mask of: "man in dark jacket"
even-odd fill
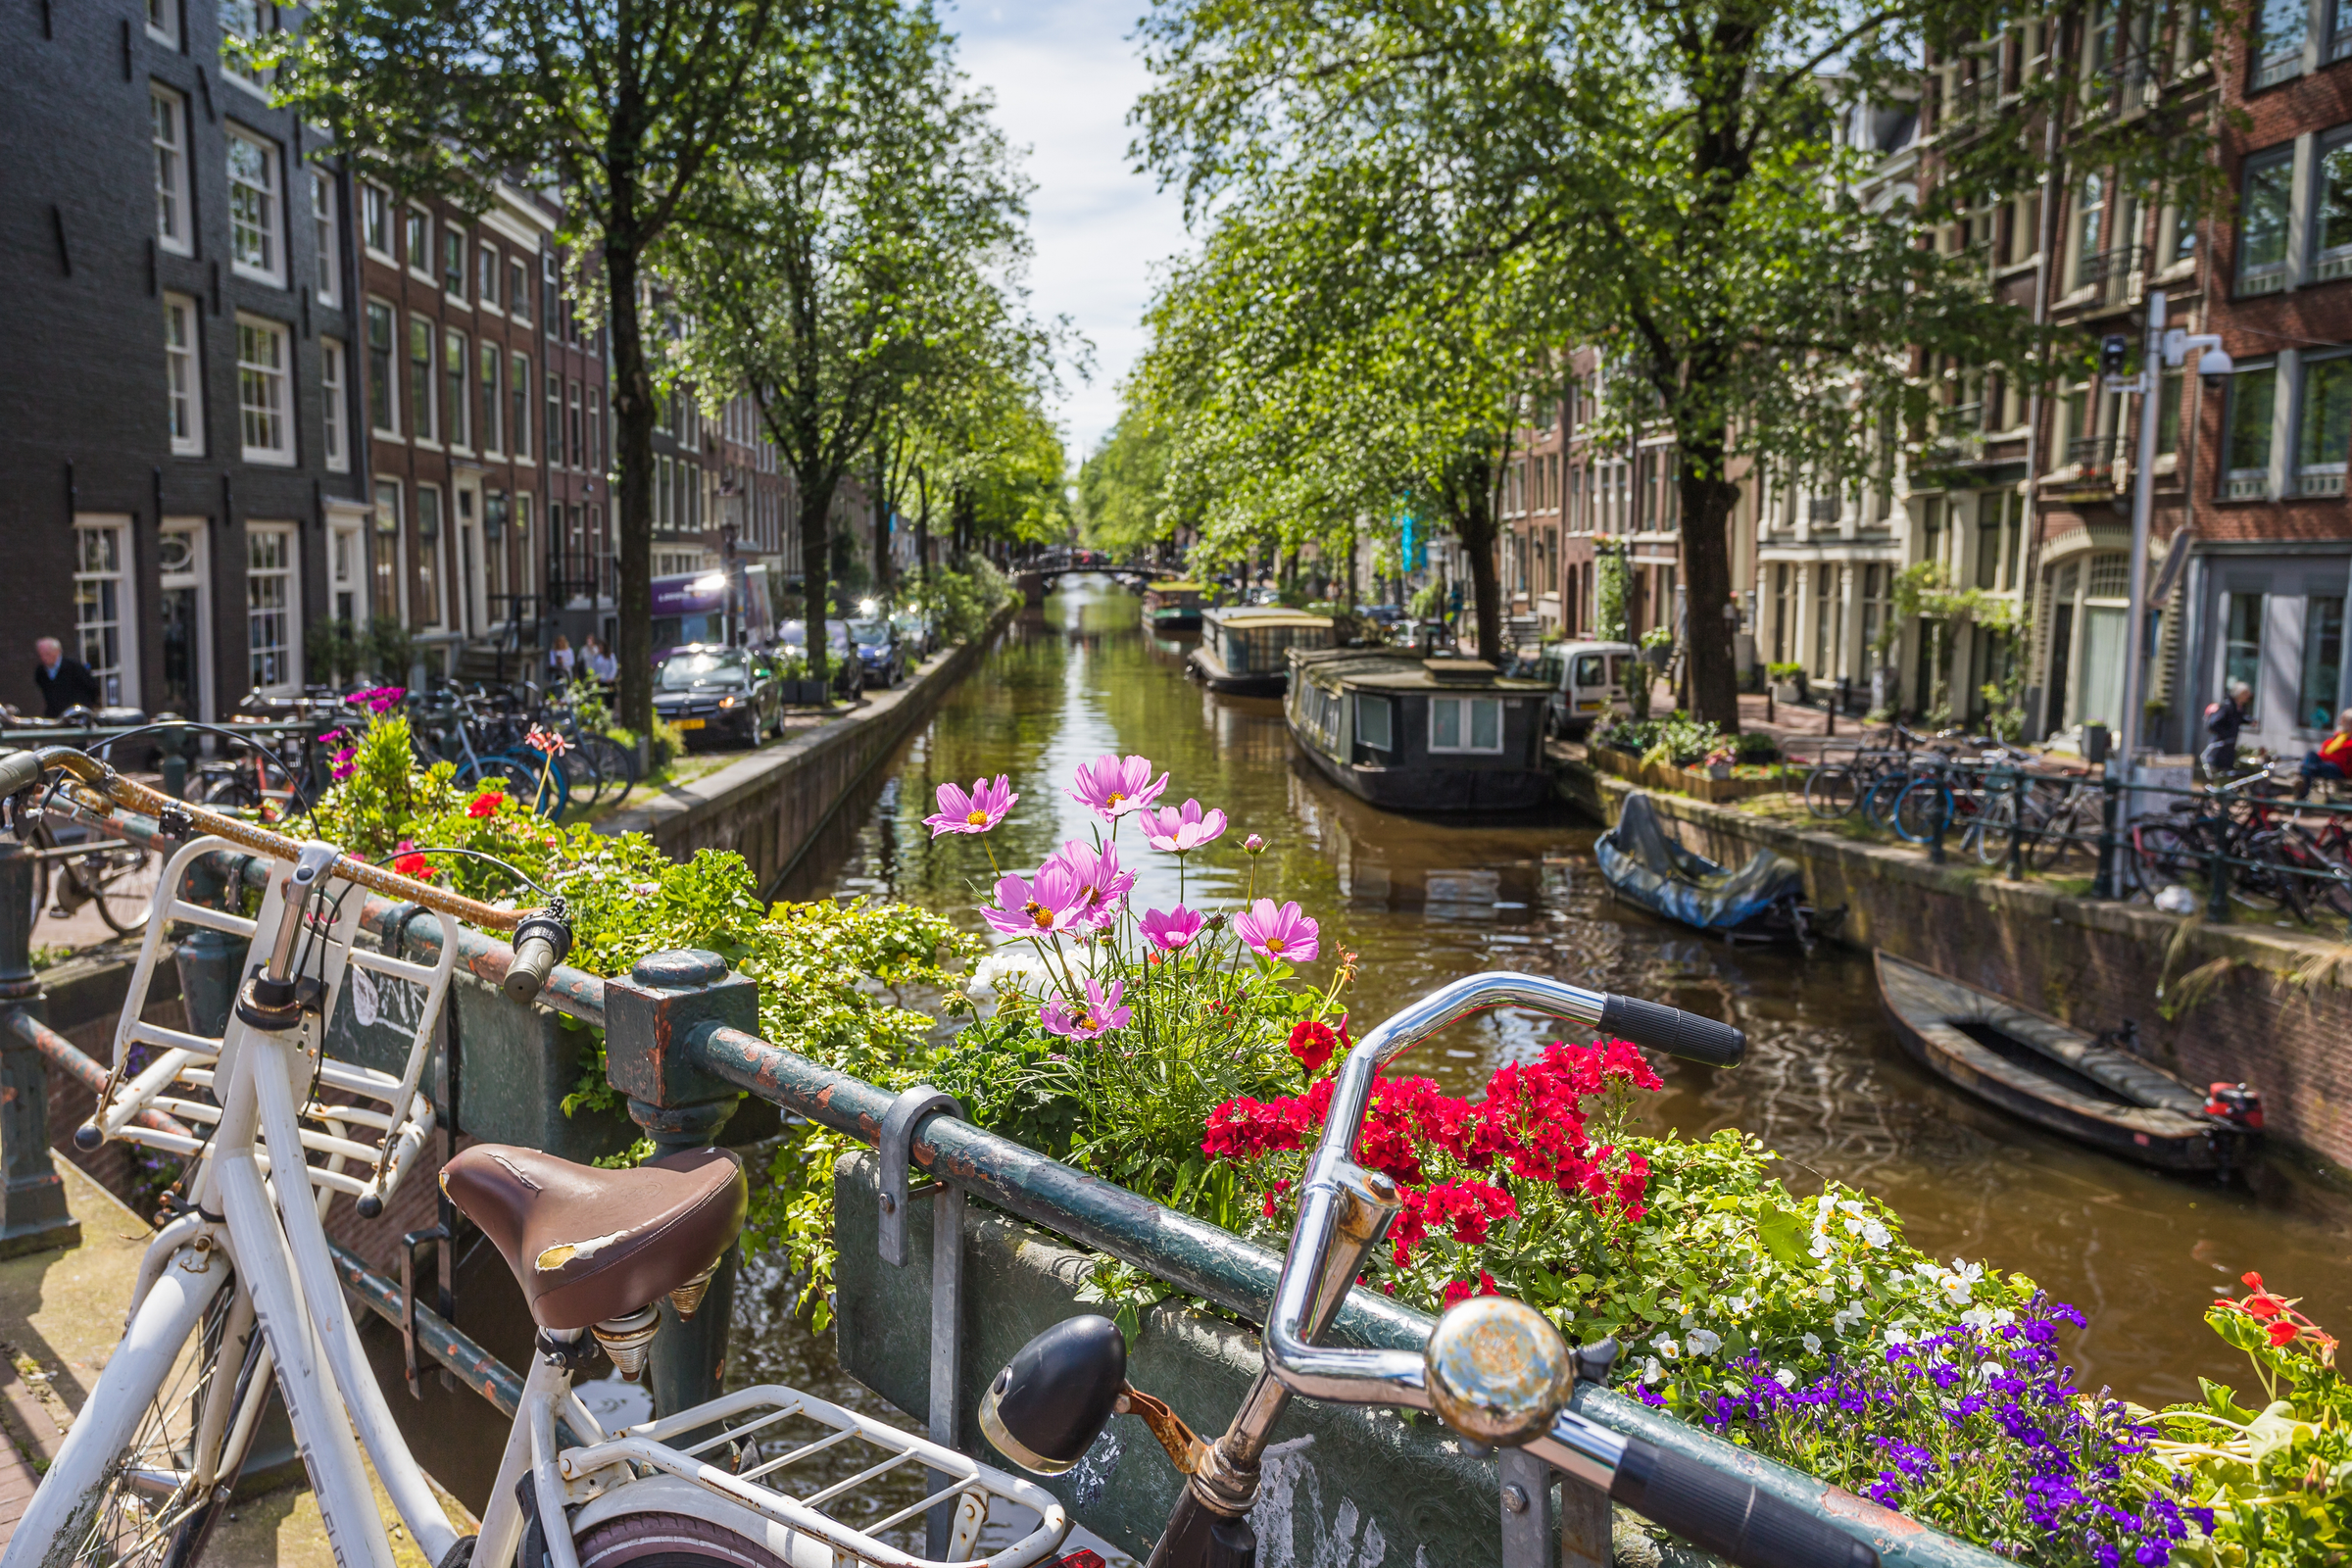
[[[2235,771],[2237,743],[2252,698],[2251,686],[2241,678],[2227,681],[2224,699],[2208,706],[2203,715],[2208,743],[2199,757],[2208,781],[2217,781]]]
[[[36,641],[35,684],[43,699],[46,716],[57,717],[74,706],[97,707],[102,703],[102,692],[98,680],[82,662],[64,658],[62,646],[57,639],[44,637]]]

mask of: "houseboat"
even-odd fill
[[[1148,585],[1143,593],[1142,615],[1145,625],[1156,631],[1164,631],[1197,628],[1200,623],[1202,599],[1206,590],[1203,584],[1188,580],[1156,580]]]
[[[1226,607],[1202,612],[1202,638],[1188,659],[1192,673],[1212,691],[1229,695],[1278,697],[1288,688],[1288,655],[1290,649],[1320,650],[1333,646],[1333,619],[1278,607]]]
[[[1342,787],[1383,808],[1417,811],[1513,810],[1535,807],[1549,798],[1550,782],[1542,754],[1547,689],[1543,682],[1505,677],[1483,660],[1422,657],[1409,649],[1292,649],[1286,717],[1294,741],[1315,766]]]

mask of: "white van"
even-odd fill
[[[1568,641],[1544,646],[1539,675],[1551,689],[1548,705],[1550,734],[1581,736],[1605,712],[1631,713],[1626,695],[1626,671],[1640,661],[1640,652],[1634,645],[1625,642]]]

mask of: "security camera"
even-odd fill
[[[2233,372],[2233,361],[2226,351],[2217,347],[2206,350],[2200,357],[2198,364],[2198,371],[2208,389],[2219,390],[2224,379]]]

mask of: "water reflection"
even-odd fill
[[[1343,947],[1362,957],[1355,1011],[1376,1018],[1451,978],[1500,966],[1647,997],[1741,1024],[1753,1042],[1749,1064],[1734,1074],[1672,1065],[1652,1117],[1690,1136],[1738,1126],[1779,1151],[1798,1191],[1831,1178],[1869,1188],[1896,1206],[1918,1246],[2029,1273],[2090,1317],[2075,1355],[2085,1376],[2148,1402],[2194,1395],[2198,1374],[2246,1381],[2201,1321],[2202,1305],[2248,1268],[2307,1299],[2323,1320],[2352,1300],[2352,1200],[2282,1159],[2229,1187],[2142,1171],[2003,1118],[1911,1066],[1882,1022],[1866,955],[1829,951],[1806,961],[1770,949],[1728,950],[1608,901],[1590,856],[1594,829],[1563,808],[1501,822],[1461,823],[1383,814],[1294,763],[1276,702],[1214,698],[1182,677],[1183,644],[1147,635],[1134,597],[1096,579],[1074,579],[1040,612],[1030,612],[905,751],[830,854],[811,858],[791,895],[869,894],[919,901],[972,929],[992,875],[980,840],[930,838],[920,823],[939,781],[1010,773],[1022,800],[991,842],[1005,869],[1028,868],[1094,820],[1063,789],[1074,766],[1104,752],[1141,753],[1171,772],[1167,799],[1224,808],[1233,828],[1181,871],[1185,897],[1209,906],[1241,899],[1252,873],[1239,841],[1253,830],[1269,840],[1257,888],[1299,900],[1322,923],[1324,970]],[[1499,1062],[1533,1054],[1559,1031],[1542,1019],[1507,1011],[1469,1022],[1425,1047],[1410,1066],[1458,1091],[1474,1090]],[[1121,845],[1139,871],[1138,907],[1168,907],[1179,896],[1176,860],[1139,848],[1131,830]]]

